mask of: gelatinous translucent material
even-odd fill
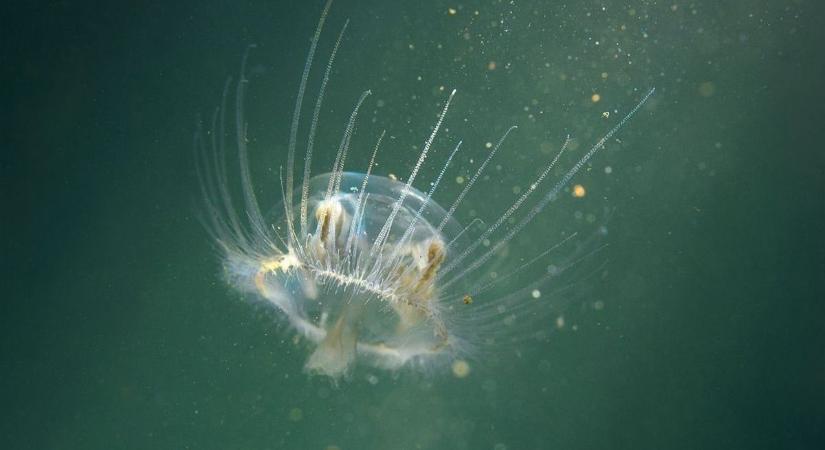
[[[283,261],[289,261],[290,256],[278,256],[262,265],[266,268],[258,274],[257,287],[260,293],[285,313],[293,324],[319,344],[307,363],[308,370],[334,376],[345,374],[359,351],[380,367],[396,368],[414,356],[437,352],[447,344],[450,335],[438,313],[439,302],[434,284],[438,269],[444,261],[447,243],[458,236],[461,230],[457,222],[446,217],[446,211],[420,191],[410,187],[401,205],[396,205],[407,185],[375,174],[368,179],[364,190],[365,173],[342,173],[339,191],[327,198],[326,193],[332,173],[316,176],[310,182],[309,209],[312,213],[304,247],[303,263],[295,267],[291,276],[282,276]],[[374,253],[370,247],[396,207],[397,211],[384,242]],[[278,222],[278,229],[288,230],[285,217]],[[433,224],[440,224],[446,218],[448,224],[439,232]]]

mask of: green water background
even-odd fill
[[[301,373],[306,351],[277,329],[275,314],[242,301],[224,286],[215,252],[195,215],[199,199],[191,145],[198,116],[210,117],[227,75],[236,75],[245,45],[258,44],[250,59],[248,114],[255,175],[267,205],[276,200],[278,167],[284,163],[289,121],[303,61],[320,9],[319,2],[147,2],[143,3],[51,2],[2,6],[3,137],[1,159],[2,352],[0,445],[4,448],[464,448],[819,448],[825,441],[825,350],[822,325],[825,264],[822,127],[822,17],[814,1],[692,2],[360,2],[341,0],[334,5],[317,56],[322,65],[344,20],[351,20],[333,75],[321,128],[316,171],[327,166],[353,102],[364,88],[374,90],[362,119],[363,147],[384,127],[395,137],[384,153],[383,173],[408,171],[450,87],[459,89],[443,143],[464,137],[469,149],[497,139],[512,123],[518,125],[489,200],[472,206],[489,214],[503,209],[570,132],[579,152],[596,140],[653,85],[658,93],[582,177],[594,210],[609,204],[607,274],[581,292],[585,299],[566,313],[567,326],[544,344],[475,364],[469,378],[392,376],[367,370],[339,388]],[[574,222],[574,210],[559,208],[516,244],[527,246],[542,242],[544,228]],[[352,166],[364,168],[369,152],[353,152]],[[311,106],[319,77],[315,70],[308,93]]]

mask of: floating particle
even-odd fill
[[[592,93],[591,100],[594,104],[595,103],[599,102],[601,100],[601,96],[599,94],[595,93],[593,95]]]
[[[586,191],[584,187],[580,184],[576,184],[573,188],[572,195],[577,198],[581,198],[585,196],[586,195]]]
[[[531,292],[531,296],[535,299],[536,299],[540,298],[541,294],[540,290],[536,289],[535,289]]]
[[[450,7],[449,9],[448,7],[448,14],[451,15],[455,15],[457,12],[458,11],[454,8]]]
[[[463,302],[465,305],[469,305],[473,303],[473,297],[468,294],[463,297]]]
[[[700,84],[698,90],[700,96],[705,97],[709,97],[713,95],[715,91],[715,83],[707,81]]]
[[[460,359],[456,360],[452,363],[452,371],[455,377],[460,378],[464,378],[468,376],[470,372],[470,366],[468,362],[464,360]]]
[[[487,69],[491,71],[495,70],[497,65],[495,61],[490,61],[487,66]]]
[[[294,408],[289,411],[289,420],[295,422],[302,420],[303,416],[303,411],[299,408]]]
[[[564,316],[561,315],[557,317],[556,322],[555,324],[558,329],[560,329],[564,328],[565,324],[565,321]]]
[[[455,180],[457,184],[461,185],[462,184],[465,182],[465,178],[462,176],[457,176]]]

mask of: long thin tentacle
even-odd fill
[[[306,236],[308,231],[307,224],[307,203],[309,195],[309,182],[311,170],[311,163],[315,137],[321,108],[325,93],[326,88],[333,63],[339,47],[350,20],[347,20],[342,28],[328,61],[313,113],[304,162],[304,170],[302,182],[300,220],[302,235]]]
[[[295,239],[295,232],[292,214],[293,191],[294,175],[294,164],[296,143],[302,105],[311,66],[322,29],[333,0],[328,0],[323,9],[313,36],[301,79],[292,118],[288,147],[286,183],[284,195],[284,203],[287,210],[286,219],[289,230],[288,235],[288,240],[291,246]]]

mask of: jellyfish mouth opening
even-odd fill
[[[261,295],[276,305],[287,317],[296,330],[314,344],[315,348],[307,360],[304,368],[308,373],[328,376],[337,379],[350,374],[358,358],[366,359],[372,366],[393,370],[415,360],[422,360],[445,354],[452,344],[452,340],[431,299],[422,296],[412,297],[371,281],[334,270],[295,263],[299,260],[291,253],[261,264],[256,279],[256,287]],[[415,292],[421,281],[414,282],[411,276],[400,283],[406,283],[407,293]]]

